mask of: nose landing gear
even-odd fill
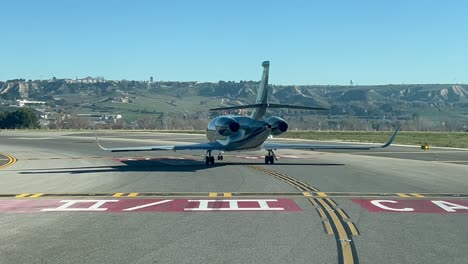
[[[274,164],[274,161],[277,160],[275,153],[274,154],[273,150],[268,150],[268,154],[269,155],[265,156],[265,164]]]

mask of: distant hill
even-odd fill
[[[253,102],[258,82],[251,81],[207,83],[187,82],[110,81],[101,79],[86,78],[81,80],[58,79],[41,81],[12,80],[0,83],[0,96],[3,104],[11,103],[18,99],[24,99],[46,101],[53,111],[76,113],[119,112],[133,120],[150,113],[161,115],[165,113],[182,113],[193,115],[207,115],[206,111],[208,107],[239,105]],[[293,86],[273,85],[269,101],[287,104],[300,104],[310,106],[327,106],[331,111],[324,114],[329,118],[351,116],[361,119],[383,119],[406,120],[422,118],[436,122],[447,119],[465,121],[468,114],[468,85],[454,84],[403,84],[397,85],[362,86],[338,86],[316,85]],[[299,117],[305,115],[304,112],[277,110],[277,114]]]

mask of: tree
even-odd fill
[[[22,108],[13,112],[7,113],[2,119],[1,117],[2,122],[0,124],[1,128],[10,128],[8,129],[17,128],[37,128],[39,127],[39,123],[38,119],[35,114],[31,109],[26,108]]]

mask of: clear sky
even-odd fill
[[[128,1],[50,0],[32,1],[17,0],[0,2],[0,80],[19,78],[31,79],[65,78],[100,76],[110,79],[146,80],[152,75],[156,80],[205,81],[234,80],[260,80],[262,60],[271,60],[270,84],[348,84],[351,79],[358,84],[443,83],[468,83],[468,1],[391,0],[344,1],[248,1],[192,0],[144,1],[136,0]]]

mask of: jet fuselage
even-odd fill
[[[260,120],[256,120],[247,116],[220,116],[213,119],[209,124],[207,128],[207,137],[210,142],[216,142],[226,147],[226,151],[230,151],[252,149],[250,150],[260,149],[265,140],[270,136],[271,126],[267,122]]]

